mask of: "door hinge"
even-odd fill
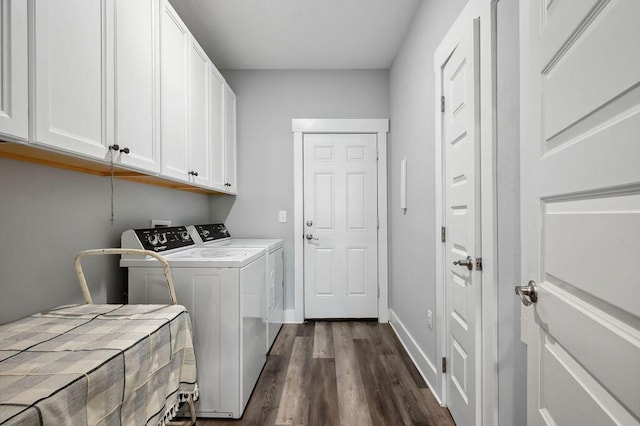
[[[445,112],[445,96],[441,96],[441,112]]]
[[[481,257],[477,257],[475,261],[476,270],[481,271],[483,270],[482,258]]]
[[[443,357],[442,360],[442,373],[446,373],[447,371],[447,361],[446,357]]]
[[[380,220],[378,216],[377,221],[377,229],[381,228],[380,227]]]
[[[441,227],[441,242],[446,242],[446,227]]]

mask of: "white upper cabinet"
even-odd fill
[[[160,177],[154,181],[173,187],[167,180],[179,181],[210,190],[236,194],[236,101],[233,92],[167,0],[67,0],[60,2],[49,0],[0,0],[0,141],[27,142],[69,155],[57,156],[59,165],[67,166],[75,162],[74,157],[82,157],[104,165],[112,161],[119,170],[127,169]]]
[[[227,191],[234,194],[237,194],[236,169],[236,96],[229,86],[225,84],[224,99],[225,109],[224,107],[225,133],[225,186]]]
[[[108,78],[108,66],[114,59],[108,57],[107,43],[114,38],[107,30],[106,7],[112,3],[101,0],[67,0],[60,2],[45,0],[37,0],[33,3],[35,10],[35,130],[35,142],[92,157],[106,158],[113,138],[113,117],[109,116],[112,108],[108,103],[109,93],[114,91]]]
[[[27,2],[23,0],[3,0],[0,4],[0,83],[0,135],[1,139],[27,141],[28,137],[28,38],[27,15]]]
[[[115,83],[115,142],[119,147],[117,158],[117,163],[156,173],[160,171],[159,133],[160,129],[159,112],[159,96],[160,90],[159,81],[159,2],[155,0],[115,0]]]
[[[162,175],[184,181],[189,181],[191,176],[189,167],[188,142],[188,105],[189,83],[188,78],[190,42],[190,34],[187,28],[167,0],[162,0],[161,21],[161,134],[162,160]]]
[[[210,187],[210,148],[209,125],[209,60],[206,54],[197,43],[195,39],[191,38],[190,47],[190,75],[189,84],[190,88],[189,131],[189,151],[191,178],[192,182],[202,186]]]
[[[225,181],[225,156],[224,109],[224,105],[225,81],[213,64],[210,64],[209,72],[210,80],[210,96],[209,100],[210,109],[209,114],[211,161],[211,188],[218,190],[225,191],[229,188],[224,185]]]

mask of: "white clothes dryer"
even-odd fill
[[[228,230],[224,224],[216,224],[192,225],[187,227],[192,238],[197,245],[205,247],[223,247],[250,248],[255,247],[264,248],[267,253],[265,301],[266,337],[266,352],[270,350],[284,321],[284,258],[283,241],[279,239],[244,239],[232,238]]]
[[[264,345],[266,334],[264,314],[266,278],[264,274],[267,264],[264,248],[218,247],[197,246],[184,226],[177,227],[129,230],[122,233],[121,244],[123,248],[139,248],[155,251],[163,255],[171,267],[178,302],[187,308],[192,322],[198,384],[200,396],[195,406],[197,417],[215,417],[240,418],[266,361],[266,352]],[[152,257],[145,258],[133,255],[124,255],[119,265],[129,268],[129,303],[167,303],[168,296],[162,270]]]

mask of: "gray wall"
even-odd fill
[[[520,303],[512,288],[520,282],[520,229],[519,128],[519,50],[518,1],[500,0],[497,5],[497,142],[498,261],[498,321],[499,425],[526,425],[526,347],[520,340]]]
[[[435,83],[433,69],[433,53],[448,30],[466,4],[466,0],[425,0],[417,13],[407,38],[390,71],[391,125],[389,164],[390,258],[390,306],[406,327],[426,356],[436,365],[436,331],[439,325],[435,323],[436,302],[435,295],[435,193],[434,170],[435,161],[434,110]],[[499,425],[526,425],[526,403],[525,348],[519,338],[520,310],[517,297],[513,293],[513,286],[520,280],[519,199],[519,127],[518,6],[516,1],[504,0],[498,2],[497,76],[498,84],[497,176],[498,180],[498,316]],[[400,162],[405,157],[408,161],[407,171],[408,209],[404,215],[398,207]],[[426,325],[427,308],[434,312],[434,331],[429,330]],[[435,386],[435,375],[429,378]]]
[[[438,326],[436,319],[435,278],[435,150],[434,104],[435,88],[433,53],[468,0],[453,0],[443,1],[425,0],[421,4],[405,41],[390,70],[391,126],[389,160],[389,199],[390,307],[399,318],[427,357],[436,365],[436,333]],[[405,215],[399,207],[399,191],[400,161],[407,158],[407,209]],[[427,309],[433,312],[433,331],[427,327]],[[435,374],[427,375],[428,380],[435,386]]]
[[[237,96],[238,150],[238,182],[239,194],[236,198],[228,196],[211,197],[211,221],[225,221],[233,237],[246,237],[283,238],[285,246],[285,307],[293,310],[294,296],[293,255],[294,235],[293,222],[293,135],[291,131],[291,119],[296,118],[388,118],[389,94],[388,71],[364,70],[348,71],[228,71],[222,72]],[[278,210],[287,210],[287,223],[278,223]]]
[[[150,218],[171,219],[175,225],[206,221],[209,216],[209,202],[207,196],[117,180],[114,181],[115,207],[115,221],[112,227],[110,220],[111,210],[110,204],[111,190],[109,179],[6,159],[0,159],[0,317],[0,324],[58,305],[82,302],[82,296],[73,268],[73,257],[81,250],[95,248],[120,247],[120,234],[126,229],[148,227]],[[122,301],[126,271],[118,267],[118,255],[98,258],[87,258],[85,272],[95,303]]]

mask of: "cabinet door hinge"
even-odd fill
[[[445,112],[445,96],[441,96],[441,112]]]
[[[380,227],[380,220],[378,216],[377,221],[377,229],[381,228]]]
[[[479,257],[477,259],[476,257],[475,264],[476,270],[481,271],[483,270],[483,264],[482,259],[483,258]]]
[[[441,242],[446,242],[446,229],[445,227],[441,227]]]
[[[442,360],[442,373],[446,373],[447,371],[447,361],[446,357],[443,357]]]

